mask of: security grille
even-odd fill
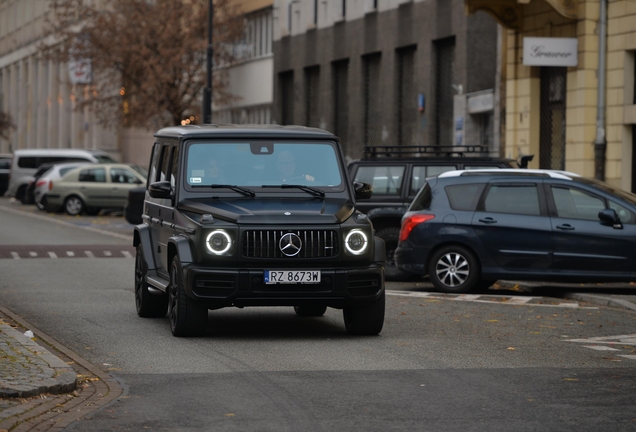
[[[279,73],[280,82],[281,100],[282,104],[281,111],[281,125],[287,125],[294,124],[294,101],[293,82],[294,78],[293,71]]]
[[[416,46],[404,48],[397,51],[398,69],[398,145],[415,145],[417,121],[417,94],[415,84],[415,64]]]
[[[348,84],[349,59],[338,61],[333,63],[333,79],[334,111],[334,132],[340,139],[345,153],[347,153],[347,147],[348,115],[348,96],[347,92]]]
[[[435,125],[436,145],[445,146],[449,146],[454,144],[453,135],[453,107],[454,103],[453,98],[454,94],[453,87],[455,83],[455,69],[454,65],[455,51],[455,37],[435,41],[436,57],[436,118]]]
[[[381,143],[382,119],[381,91],[380,82],[381,58],[381,53],[368,55],[363,57],[364,83],[364,101],[365,105],[364,120],[364,139],[365,145],[376,145]]]
[[[305,125],[311,127],[320,127],[320,121],[318,104],[319,100],[319,76],[320,70],[318,65],[317,66],[305,68]]]
[[[337,232],[332,230],[248,230],[243,233],[242,240],[242,253],[244,257],[253,258],[282,258],[286,259],[303,258],[321,258],[338,256],[339,250],[339,245]],[[281,252],[279,244],[281,237],[288,233],[294,233],[302,240],[302,246],[300,251],[297,255],[290,257],[285,255]]]
[[[563,67],[543,67],[541,71],[540,120],[540,148],[539,163],[541,169],[548,169],[565,170],[565,158],[566,96],[566,85],[567,69]]]

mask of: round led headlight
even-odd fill
[[[350,231],[345,238],[345,246],[347,250],[351,253],[355,255],[359,255],[363,253],[366,249],[368,245],[368,241],[367,236],[364,232],[360,230],[355,229]]]
[[[207,237],[206,241],[206,245],[209,251],[217,255],[220,255],[225,253],[230,249],[231,245],[231,237],[226,231],[222,230],[213,230]]]

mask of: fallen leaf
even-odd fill
[[[497,320],[486,320],[486,322],[492,323],[496,322],[500,322]]]
[[[580,379],[576,378],[563,378],[563,381],[577,381]]]
[[[227,417],[235,417],[235,414],[231,413],[228,413],[224,415]]]
[[[514,350],[517,348],[512,347],[508,347],[507,350]]]

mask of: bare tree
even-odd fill
[[[90,65],[93,77],[91,85],[84,88],[84,98],[76,97],[76,107],[80,110],[88,105],[95,112],[101,124],[150,127],[180,124],[183,119],[194,117],[196,123],[200,118],[202,91],[206,84],[206,57],[208,26],[208,0],[52,0],[49,21],[51,37],[42,50],[46,57],[62,62],[78,62]],[[233,61],[232,46],[244,37],[244,19],[232,0],[214,0],[214,29],[213,40],[215,65],[229,64]],[[232,97],[226,90],[226,73],[218,67],[213,76],[214,101],[223,102]]]
[[[15,126],[10,115],[8,113],[0,112],[0,138],[5,139],[9,139],[9,134],[10,130],[15,128]]]

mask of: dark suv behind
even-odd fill
[[[470,146],[370,146],[364,148],[364,158],[350,163],[348,169],[354,181],[369,183],[373,186],[373,197],[360,203],[358,208],[372,220],[377,236],[385,241],[387,259],[385,273],[387,280],[400,280],[409,276],[395,267],[394,252],[397,247],[401,220],[407,208],[428,177],[433,176],[449,171],[462,169],[467,170],[487,168],[525,168],[533,156],[525,156],[519,164],[515,160],[489,157],[487,147],[474,145]]]
[[[338,138],[329,132],[301,127],[263,126],[259,127],[206,125],[165,128],[157,132],[151,159],[142,223],[134,228],[134,244],[137,248],[135,272],[135,296],[138,315],[145,317],[169,316],[174,336],[202,335],[206,330],[208,311],[225,307],[270,306],[290,306],[300,316],[322,316],[328,307],[342,309],[347,332],[354,334],[378,334],[383,327],[385,306],[383,240],[375,238],[371,221],[356,207],[356,200],[370,197],[372,188],[367,184],[350,182]]]
[[[562,171],[528,170],[449,171],[427,180],[403,218],[399,245],[394,255],[399,269],[420,275],[428,275],[436,288],[445,292],[465,292],[490,286],[498,279],[575,282],[636,281],[636,195],[616,189],[605,183]]]

